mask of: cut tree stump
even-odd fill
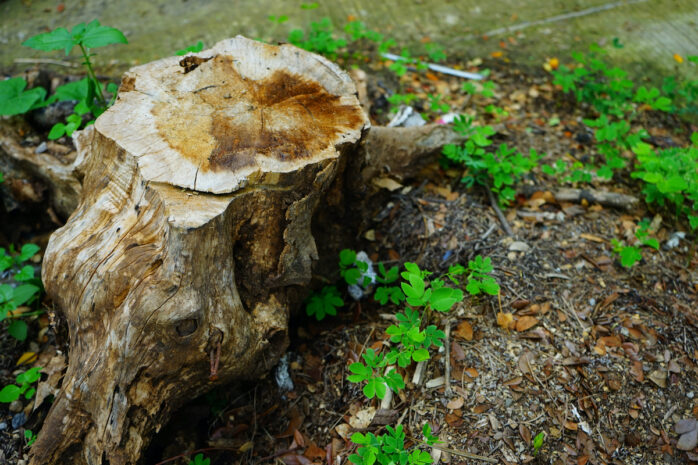
[[[288,45],[272,46],[237,36],[194,55],[168,58],[131,69],[124,77],[116,104],[96,120],[85,164],[80,203],[66,225],[53,234],[45,254],[42,276],[48,293],[68,327],[70,338],[69,364],[63,383],[31,451],[31,464],[136,464],[144,447],[177,407],[212,388],[215,384],[257,377],[274,365],[287,346],[289,309],[300,304],[317,255],[314,233],[319,209],[329,219],[340,207],[353,179],[360,180],[361,153],[358,146],[369,126],[348,75],[326,59]]]

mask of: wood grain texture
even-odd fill
[[[289,46],[273,47],[239,37],[197,54],[208,59],[186,74],[178,59],[166,59],[138,67],[126,74],[118,102],[97,120],[89,149],[79,206],[65,225],[52,236],[45,255],[42,277],[47,291],[67,323],[70,335],[69,366],[60,392],[31,451],[31,464],[136,464],[143,447],[179,405],[220,383],[255,377],[271,369],[287,346],[289,309],[299,304],[318,254],[311,226],[319,204],[343,189],[346,166],[360,165],[357,146],[368,127],[348,75],[322,58]],[[261,126],[260,115],[272,124]],[[219,357],[217,370],[211,364]]]

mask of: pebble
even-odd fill
[[[2,431],[6,430],[8,426],[6,422],[0,422],[0,431]]]
[[[17,400],[12,401],[9,406],[9,410],[13,413],[17,413],[21,411],[23,407],[23,405],[21,401],[17,399]]]
[[[12,427],[13,429],[17,429],[25,424],[27,420],[25,414],[22,412],[15,414],[12,419]]]
[[[47,148],[47,143],[44,141],[36,147],[35,152],[37,154],[43,153],[46,152]]]

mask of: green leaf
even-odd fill
[[[33,257],[37,253],[38,253],[40,249],[39,245],[28,243],[22,246],[20,253],[16,260],[18,264],[26,261]]]
[[[23,373],[19,374],[16,378],[17,383],[24,385],[25,384],[31,384],[39,380],[40,376],[40,372],[42,369],[42,367],[33,367]]]
[[[477,280],[473,278],[469,278],[466,288],[469,294],[473,295],[477,295],[480,294],[481,290],[480,282]]]
[[[28,90],[24,90],[27,84],[24,78],[18,77],[0,81],[0,115],[4,115],[8,116],[26,113],[38,104],[44,101],[46,91],[43,87],[38,87]]]
[[[95,19],[86,26],[85,31],[80,37],[75,37],[76,40],[82,43],[82,45],[88,48],[95,48],[118,43],[122,43],[127,44],[128,42],[126,38],[122,32],[116,28],[108,27],[100,25],[99,21]],[[73,30],[73,34],[75,34],[75,27]]]
[[[0,284],[0,304],[8,302],[12,300],[13,294],[13,287],[8,284]]]
[[[688,184],[681,175],[672,175],[668,177],[661,180],[656,184],[658,188],[663,194],[678,193],[688,188]]]
[[[429,359],[429,351],[423,348],[421,349],[416,350],[412,353],[412,357],[415,362],[419,362],[424,361]]]
[[[638,248],[630,246],[626,246],[621,249],[620,254],[621,264],[623,267],[630,268],[642,259],[642,255]]]
[[[66,132],[66,127],[64,124],[60,123],[56,123],[52,128],[49,133],[48,135],[48,139],[53,140],[57,139],[63,136]]]
[[[340,261],[340,266],[346,267],[354,265],[356,259],[356,255],[357,255],[355,251],[350,249],[344,249],[340,251],[339,257]]]
[[[10,403],[18,399],[21,394],[21,389],[17,385],[9,384],[3,388],[0,392],[0,402],[6,403]]]
[[[22,341],[26,340],[27,334],[27,330],[28,328],[26,322],[19,320],[13,320],[10,324],[7,329],[8,333],[17,340]]]
[[[12,303],[16,306],[19,306],[25,303],[33,297],[40,290],[37,286],[30,284],[23,284],[18,286],[13,289]]]
[[[489,276],[486,276],[481,279],[480,287],[484,292],[490,295],[498,295],[500,290],[500,286],[499,285],[494,278]]]
[[[433,290],[429,301],[432,308],[438,311],[443,312],[449,311],[454,304],[463,300],[463,294],[461,290],[444,287]]]
[[[62,27],[50,32],[37,35],[30,38],[21,45],[39,50],[46,51],[58,50],[65,49],[67,56],[76,43],[68,30]]]
[[[84,78],[80,80],[67,83],[57,87],[52,99],[59,101],[69,101],[74,100],[83,101],[87,100],[89,92],[89,78]]]
[[[176,55],[180,56],[185,55],[188,53],[197,53],[203,50],[204,45],[203,41],[199,40],[195,45],[189,46],[183,49],[179,50],[176,51]]]

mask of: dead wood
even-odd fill
[[[117,103],[98,119],[91,137],[79,205],[64,227],[54,233],[46,250],[42,275],[47,291],[63,315],[70,333],[69,366],[60,392],[31,451],[32,464],[129,464],[137,462],[143,447],[179,405],[221,383],[258,376],[274,365],[287,346],[289,309],[300,304],[318,251],[311,228],[317,209],[343,203],[343,192],[349,185],[347,170],[361,165],[357,145],[368,126],[349,77],[330,61],[287,45],[276,47],[239,37],[221,42],[183,64],[175,56],[135,68],[125,75]]]
[[[557,202],[581,202],[584,200],[590,203],[596,203],[605,206],[622,209],[627,209],[636,205],[640,201],[635,197],[630,195],[605,191],[599,191],[591,189],[577,189],[568,188],[558,190],[554,195]]]

